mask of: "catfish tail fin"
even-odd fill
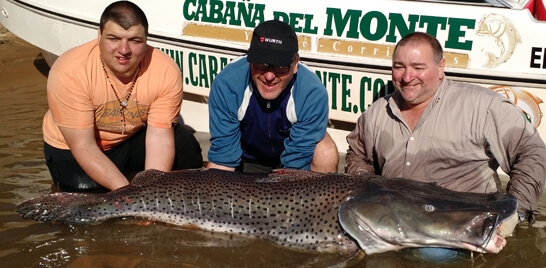
[[[80,217],[82,210],[84,210],[95,205],[105,202],[104,198],[104,194],[80,193],[71,193],[64,192],[60,193],[55,193],[33,198],[22,203],[16,207],[16,212],[20,214],[23,219],[40,221],[45,222],[74,223],[86,223],[98,220]]]

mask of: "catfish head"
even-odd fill
[[[506,245],[506,240],[496,233],[500,224],[514,214],[517,208],[517,199],[509,194],[489,194],[467,193],[452,191],[441,187],[435,184],[406,180],[401,183],[400,179],[379,178],[371,180],[363,188],[358,190],[341,205],[339,213],[339,220],[344,231],[357,241],[360,247],[368,254],[377,253],[411,247],[436,247],[461,248],[479,252],[497,253]]]

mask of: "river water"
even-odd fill
[[[0,28],[0,267],[324,267],[333,266],[366,267],[546,267],[546,216],[541,216],[533,227],[518,226],[513,237],[508,238],[507,247],[498,254],[474,254],[474,258],[441,265],[415,259],[409,251],[393,252],[368,256],[361,255],[349,261],[338,255],[301,252],[275,246],[263,241],[184,229],[157,223],[148,225],[134,219],[115,220],[93,225],[71,225],[49,224],[22,220],[15,212],[16,205],[30,198],[49,193],[53,191],[49,174],[43,158],[41,125],[43,114],[47,111],[46,94],[46,80],[48,68],[38,49],[18,39]],[[539,209],[546,215],[546,194],[540,200]]]

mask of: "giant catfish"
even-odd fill
[[[474,251],[497,253],[505,246],[506,240],[496,232],[500,224],[516,211],[517,201],[512,195],[499,193],[493,194],[462,193],[445,189],[433,183],[426,183],[398,178],[389,178],[373,175],[351,175],[339,173],[317,173],[309,171],[281,170],[269,175],[249,174],[209,169],[167,172],[149,170],[138,173],[130,185],[105,194],[79,193],[57,193],[49,194],[26,201],[18,206],[16,210],[23,218],[46,222],[71,223],[85,223],[98,222],[117,217],[137,217],[181,226],[196,227],[209,231],[236,234],[264,239],[280,245],[297,249],[340,253],[351,257],[362,250],[370,254],[411,247],[439,247],[462,248]]]

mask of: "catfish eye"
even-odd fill
[[[425,205],[424,206],[425,211],[430,212],[434,211],[435,209],[436,208],[432,205],[427,205],[429,204]]]

